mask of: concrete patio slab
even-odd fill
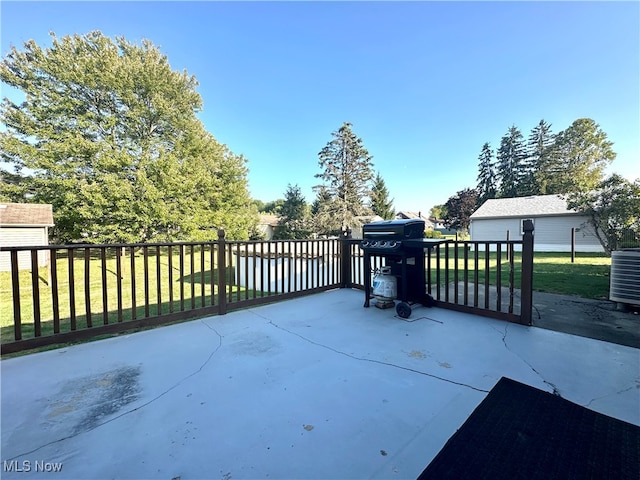
[[[640,349],[441,309],[416,308],[408,322],[394,316],[394,310],[364,309],[362,291],[338,290],[129,335],[1,361],[2,478],[245,479],[416,478],[502,375],[550,392],[599,412],[640,426]]]

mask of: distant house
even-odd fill
[[[396,219],[421,219],[425,221],[425,230],[430,230],[435,229],[436,225],[434,221],[422,215],[422,212],[402,211],[396,212]]]
[[[471,241],[488,241],[505,240],[508,234],[510,240],[521,240],[523,232],[523,221],[530,218],[534,224],[534,249],[538,251],[571,252],[571,230],[575,227],[575,250],[581,252],[602,252],[603,248],[595,236],[586,216],[577,211],[568,209],[566,200],[560,195],[542,195],[536,196],[509,198],[489,199],[471,215],[470,231]]]
[[[360,225],[353,227],[351,232],[352,238],[357,239],[363,239],[363,225],[365,224],[384,220],[383,218],[377,215],[369,215],[367,216],[357,216],[356,219],[360,224]]]
[[[259,221],[257,227],[258,231],[262,234],[265,240],[272,240],[275,233],[275,229],[278,225],[279,217],[273,214],[259,214]]]
[[[39,246],[48,245],[48,229],[54,225],[52,209],[52,205],[45,204],[0,203],[0,271],[9,271],[11,267],[9,252],[1,252],[3,247],[22,246]],[[31,258],[29,250],[18,253],[18,265],[20,270],[31,269]],[[38,256],[38,266],[47,266],[49,257],[47,251],[39,251]]]

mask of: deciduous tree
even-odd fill
[[[431,208],[430,213],[430,217],[434,219],[441,220],[445,218],[447,213],[447,209],[446,204],[441,204],[443,205],[436,205]]]
[[[476,209],[478,195],[475,189],[465,189],[465,190],[459,191],[447,201],[446,205],[447,213],[444,219],[445,225],[449,228],[458,230],[469,231],[470,217]]]
[[[595,121],[589,118],[582,118],[573,122],[571,126],[558,134],[555,140],[552,153],[555,166],[547,184],[547,193],[564,193],[587,192],[597,186],[604,178],[604,169],[615,159],[616,155],[612,149],[613,143],[608,140],[606,134]]]
[[[615,174],[597,184],[595,189],[585,192],[577,192],[568,195],[568,207],[582,212],[587,215],[589,224],[603,247],[608,254],[620,247],[625,246],[623,242],[628,235],[635,238],[636,242],[640,241],[640,178],[632,183],[619,175]],[[635,242],[632,246],[638,246]]]
[[[167,58],[148,40],[136,46],[122,38],[110,39],[99,32],[58,38],[52,33],[52,46],[43,49],[33,41],[26,42],[22,51],[13,46],[0,65],[0,80],[24,93],[24,101],[4,100],[0,109],[0,116],[7,129],[0,134],[1,159],[7,167],[30,172],[20,186],[34,193],[28,201],[53,204],[58,241],[119,242],[216,238],[216,227],[226,228],[228,238],[246,238],[250,227],[257,220],[248,193],[246,160],[215,140],[195,115],[203,107],[195,77],[171,69]]]

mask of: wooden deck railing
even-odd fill
[[[3,354],[54,344],[64,343],[207,315],[222,314],[232,310],[336,288],[362,288],[365,267],[358,241],[345,234],[342,238],[323,240],[249,241],[226,241],[222,230],[217,241],[206,242],[18,247],[2,248],[0,264],[9,264],[9,271],[0,273],[0,328]],[[531,287],[533,252],[532,224],[523,241],[495,242],[450,242],[425,253],[427,290],[436,300],[438,306],[531,324]],[[372,268],[383,266],[383,258],[374,258]],[[521,297],[519,303],[515,293],[519,288]]]

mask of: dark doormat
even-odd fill
[[[503,377],[494,387],[457,432],[449,440],[420,476],[419,480],[451,479],[460,480],[502,479],[509,480],[560,479],[565,480],[640,479],[640,427],[590,410],[555,395]]]

